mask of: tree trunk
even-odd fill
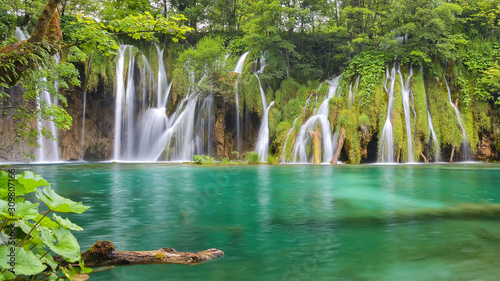
[[[342,127],[340,131],[340,133],[337,144],[336,150],[333,155],[332,160],[331,158],[330,164],[334,164],[333,165],[337,164],[339,156],[343,146],[345,138],[345,127]]]
[[[190,252],[178,252],[172,248],[163,248],[152,251],[115,251],[114,244],[109,241],[97,241],[96,243],[81,255],[86,267],[93,267],[114,266],[125,265],[148,264],[178,264],[193,265],[221,257],[224,253],[223,251],[216,249],[210,249],[194,253]],[[70,265],[60,256],[54,256],[54,260],[64,267]]]
[[[424,163],[427,163],[425,164],[429,163],[427,159],[421,151],[420,154],[424,160]]]
[[[451,155],[449,161],[451,163],[453,163],[453,159],[455,150],[455,145],[453,145],[452,148]]]
[[[315,131],[309,131],[309,135],[311,136],[313,145],[313,163],[316,164],[320,164],[321,162],[321,136],[319,132]]]
[[[28,40],[23,41],[0,48],[0,81],[12,86],[16,84],[19,80],[24,72],[30,69],[37,69],[43,63],[45,51],[51,56],[56,53],[62,40],[62,33],[60,29],[60,24],[58,10],[58,6],[61,0],[50,0],[41,14],[31,36]]]

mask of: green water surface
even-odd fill
[[[495,216],[449,217],[438,211],[465,203],[488,204],[500,203],[500,165],[473,165],[330,166],[326,165],[234,166],[198,166],[179,164],[114,164],[75,164],[32,166],[18,166],[16,170],[30,169],[42,175],[62,195],[91,206],[86,213],[69,217],[86,230],[75,233],[84,251],[99,239],[113,241],[117,250],[153,250],[170,246],[180,251],[197,251],[216,247],[226,252],[222,258],[196,266],[174,265],[150,265],[124,266],[91,275],[90,280],[377,280],[500,280],[500,221]]]

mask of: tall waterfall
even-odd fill
[[[308,133],[315,130],[320,129],[322,138],[321,144],[322,152],[322,162],[326,162],[330,161],[333,155],[333,150],[331,128],[328,116],[329,112],[329,100],[335,96],[338,89],[340,76],[338,76],[329,81],[328,95],[321,104],[315,114],[308,119],[301,127],[297,137],[296,138],[293,152],[295,162],[310,163],[312,156],[307,154],[306,148],[312,144],[312,141]]]
[[[395,75],[396,70],[394,65],[392,69],[389,73],[389,68],[387,68],[386,73],[386,80],[384,86],[384,88],[388,95],[388,103],[386,119],[382,132],[379,145],[379,161],[385,163],[390,163],[394,162],[394,145],[393,126],[391,122],[394,99]],[[387,84],[390,79],[391,83],[389,90],[387,88]]]
[[[122,126],[122,109],[124,105],[125,85],[123,80],[124,74],[124,66],[125,52],[129,46],[125,45],[120,45],[118,52],[118,58],[116,62],[116,84],[115,107],[115,118],[114,145],[114,160],[118,160],[121,159],[121,148]]]
[[[240,134],[241,136],[240,129],[240,124],[239,103],[239,97],[238,84],[241,74],[245,59],[249,53],[250,52],[247,52],[241,55],[233,72],[238,73],[238,76],[235,85],[235,99],[236,115],[235,121],[236,127],[236,133],[237,149],[238,153],[240,153],[241,147],[240,140],[241,142]]]
[[[168,81],[163,60],[164,49],[160,49],[158,45],[156,45],[158,64],[157,86],[156,91],[152,91],[154,88],[152,70],[147,58],[143,55],[143,67],[141,75],[142,89],[142,107],[141,116],[138,122],[138,132],[139,138],[137,141],[137,152],[133,160],[154,161],[158,159],[163,151],[167,140],[166,131],[168,127],[168,120],[166,108],[171,86]],[[156,100],[152,95],[156,92]]]
[[[400,70],[398,72],[400,76],[401,82],[401,91],[405,118],[406,132],[407,140],[408,154],[407,156],[408,162],[414,162],[413,158],[412,135],[411,125],[410,106],[410,94],[411,90],[410,85],[410,80],[413,74],[413,70],[411,66],[409,72],[406,82],[404,84],[403,76]]]
[[[256,72],[254,74],[258,80],[259,88],[261,95],[263,109],[262,114],[262,120],[258,135],[258,138],[255,149],[259,156],[261,162],[267,161],[269,146],[269,124],[268,117],[270,108],[275,104],[273,100],[268,107],[264,91],[262,87],[260,79],[258,74],[264,72],[265,64],[265,58],[261,56],[260,65],[260,69]]]
[[[467,161],[471,160],[471,155],[469,145],[464,127],[463,127],[461,115],[458,109],[452,101],[451,96],[451,91],[447,81],[446,78],[444,78],[446,85],[448,93],[449,102],[452,107],[456,113],[460,128],[461,128],[462,132],[463,141],[462,142],[462,147],[464,155],[464,160]]]
[[[430,112],[430,108],[426,90],[424,82],[424,76],[423,67],[421,67],[421,71],[422,83],[424,89],[424,93],[426,102],[427,109],[428,125],[432,140],[434,146],[435,158],[435,162],[439,161],[440,157],[440,146],[434,129],[432,120],[432,116]]]
[[[39,148],[38,150],[36,162],[54,162],[60,160],[59,152],[58,137],[58,132],[54,122],[52,121],[42,121],[38,120],[37,123],[38,130],[42,131],[42,127],[45,127],[49,132],[53,139],[46,139],[43,135],[39,134],[38,138],[38,142]],[[41,106],[50,107],[57,101],[53,100],[50,94],[47,90],[43,89],[38,89],[41,91],[41,95],[37,96],[37,109],[40,110]]]

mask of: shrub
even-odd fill
[[[259,164],[260,162],[258,153],[254,151],[251,151],[247,153],[246,158],[245,158],[249,165],[250,164]]]
[[[272,165],[276,165],[278,162],[278,158],[274,156],[270,155],[267,158],[267,164]]]
[[[192,159],[192,161],[196,164],[204,165],[205,164],[212,164],[215,162],[214,158],[206,155],[194,155]]]

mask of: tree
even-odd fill
[[[172,15],[168,18],[158,15],[154,16],[147,12],[137,13],[138,6],[130,1],[131,10],[127,10],[128,15],[119,19],[111,19],[106,22],[98,22],[90,18],[80,17],[75,19],[69,40],[63,41],[58,9],[61,0],[50,0],[43,10],[29,39],[11,44],[7,44],[0,48],[0,90],[9,88],[21,81],[26,90],[23,95],[23,103],[13,103],[12,98],[5,92],[1,93],[3,108],[1,114],[18,120],[15,137],[10,144],[3,146],[0,150],[6,151],[11,146],[19,142],[26,141],[31,145],[37,146],[37,139],[41,135],[47,138],[53,138],[52,134],[44,128],[36,128],[36,121],[54,121],[59,129],[69,129],[71,122],[71,118],[62,107],[66,105],[66,100],[58,91],[68,89],[69,84],[79,86],[78,72],[72,63],[83,61],[86,57],[85,52],[90,53],[95,49],[111,56],[118,47],[117,42],[118,36],[128,36],[134,39],[157,40],[156,34],[167,34],[175,41],[185,38],[185,34],[192,29],[179,23],[187,19],[181,15]],[[48,90],[60,103],[47,104],[40,101],[41,89]],[[64,60],[59,64],[54,63],[53,55],[62,51]],[[64,1],[65,5],[80,3],[75,1]],[[57,79],[60,88],[55,88],[54,83]],[[109,2],[107,7],[112,7],[116,2]],[[5,10],[10,6],[2,6]]]

